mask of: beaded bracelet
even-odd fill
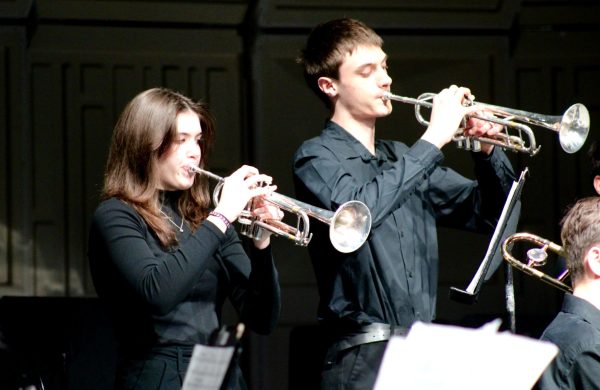
[[[218,218],[225,224],[227,229],[232,225],[231,223],[224,215],[213,210],[208,214],[211,216],[217,217]]]

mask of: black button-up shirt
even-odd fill
[[[561,311],[546,329],[540,339],[550,341],[558,346],[560,352],[544,372],[536,387],[543,390],[558,389],[600,389],[600,310],[586,300],[566,293]]]
[[[320,294],[319,319],[328,324],[364,324],[377,322],[407,327],[417,320],[429,322],[434,318],[438,275],[438,252],[436,223],[470,230],[491,232],[501,211],[514,178],[510,163],[503,151],[496,147],[490,156],[474,152],[476,181],[467,179],[451,169],[440,166],[443,156],[439,149],[426,141],[419,140],[411,147],[396,141],[377,140],[375,146],[376,152],[374,156],[357,140],[341,127],[330,121],[319,136],[304,142],[294,156],[294,178],[298,200],[333,211],[349,200],[360,200],[368,206],[372,215],[372,230],[366,243],[353,253],[345,254],[336,251],[329,242],[326,225],[318,222],[311,224],[313,238],[308,247],[316,277]]]

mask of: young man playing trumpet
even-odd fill
[[[557,389],[600,389],[600,197],[595,196],[580,200],[568,211],[562,221],[561,238],[573,289],[573,294],[566,294],[561,311],[543,333],[540,339],[552,342],[559,347],[559,354],[542,375],[536,388],[544,390]]]
[[[371,233],[366,243],[356,251],[346,254],[335,251],[328,240],[326,231],[315,225],[312,243],[308,246],[321,297],[317,315],[328,340],[326,357],[322,368],[321,389],[367,389],[373,387],[386,344],[391,334],[404,334],[415,321],[432,322],[435,312],[438,265],[436,224],[486,232],[492,232],[514,178],[512,168],[503,151],[490,145],[482,145],[482,151],[474,154],[476,181],[468,179],[441,165],[443,158],[441,148],[450,142],[464,118],[475,110],[463,105],[470,96],[469,89],[453,85],[441,91],[434,99],[429,127],[412,147],[399,142],[376,139],[375,121],[392,113],[392,103],[382,95],[391,89],[392,80],[388,74],[387,55],[383,50],[381,37],[361,22],[350,19],[338,19],[317,26],[311,33],[300,58],[308,85],[325,103],[332,114],[320,135],[303,143],[294,156],[294,176],[297,194],[300,200],[331,210],[350,200],[360,200],[370,208],[373,221]],[[488,122],[470,118],[466,124],[466,134],[494,136],[501,128]]]

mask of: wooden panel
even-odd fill
[[[25,52],[26,48],[25,29],[16,27],[0,27],[0,295],[8,294],[17,295],[30,294],[33,288],[32,281],[31,230],[29,223],[29,214],[31,206],[30,166],[28,142],[31,136],[28,127],[28,111],[25,101],[26,91]]]
[[[4,157],[0,161],[0,243],[0,285],[8,285],[10,277],[10,271],[9,266],[10,262],[9,255],[9,240],[8,211],[10,208],[10,202],[8,194],[9,185],[8,162],[4,156],[8,155],[9,150],[10,130],[10,125],[8,112],[9,108],[6,93],[0,93],[0,156]],[[0,91],[6,91],[9,83],[9,70],[9,49],[5,43],[0,48]]]
[[[311,28],[315,25],[331,19],[343,17],[351,17],[360,19],[377,28],[403,29],[444,29],[448,28],[467,29],[508,29],[513,21],[518,7],[518,0],[488,0],[475,2],[466,0],[450,0],[442,2],[431,0],[427,1],[415,0],[406,1],[394,0],[353,0],[324,2],[317,0],[266,0],[261,2],[259,21],[260,27],[296,27]]]
[[[28,16],[32,6],[34,0],[4,0],[0,2],[0,15],[5,18],[17,18],[22,19]]]
[[[64,119],[63,113],[64,105],[63,95],[52,92],[60,92],[63,82],[60,64],[55,64],[45,61],[39,61],[32,65],[32,136],[33,188],[33,236],[35,275],[35,295],[62,295],[66,293],[65,276],[62,266],[65,260],[65,214],[66,210],[65,197],[67,192],[64,169],[67,163],[64,148],[66,144],[63,137]]]
[[[164,1],[132,0],[126,1],[118,0],[36,0],[38,16],[43,20],[50,19],[69,20],[133,22],[184,23],[218,25],[237,25],[241,23],[246,11],[248,1],[238,0],[225,0],[205,2],[178,0]]]
[[[520,26],[577,26],[594,29],[600,22],[600,4],[596,1],[587,1],[585,0],[576,2],[568,0],[522,0],[519,21]]]

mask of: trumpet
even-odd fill
[[[242,212],[237,221],[241,224],[240,233],[254,239],[259,239],[263,229],[267,230],[278,236],[290,239],[297,245],[304,247],[308,245],[312,238],[310,231],[310,217],[314,218],[321,222],[329,225],[329,236],[331,243],[336,250],[343,253],[349,253],[354,251],[364,244],[370,232],[372,221],[370,211],[364,203],[355,200],[347,202],[338,207],[335,212],[316,207],[278,193],[273,192],[263,198],[268,202],[284,210],[297,215],[297,222],[295,227],[277,220],[269,220],[261,221],[254,217],[248,205]],[[219,182],[215,187],[213,193],[213,202],[218,205],[220,192],[224,183],[224,178],[213,173],[195,166],[189,166],[190,171],[207,176]]]
[[[507,238],[502,245],[502,253],[505,260],[512,266],[529,275],[537,278],[544,282],[565,292],[572,293],[572,288],[563,282],[569,274],[568,270],[563,271],[558,277],[552,277],[536,268],[541,267],[547,263],[547,251],[550,250],[562,257],[566,257],[564,250],[561,246],[553,242],[538,236],[528,233],[515,233]],[[527,251],[527,256],[528,260],[527,264],[513,257],[508,248],[516,241],[524,241],[533,242],[541,247],[536,248],[532,248]]]
[[[472,114],[471,117],[503,125],[505,129],[493,138],[485,137],[471,137],[463,135],[463,130],[459,129],[453,138],[458,148],[478,151],[481,143],[496,145],[512,151],[526,153],[532,156],[538,153],[541,147],[537,145],[533,131],[529,125],[533,125],[551,130],[558,134],[561,147],[566,153],[576,153],[584,144],[588,134],[590,125],[590,119],[588,110],[583,104],[579,103],[574,104],[567,109],[562,116],[545,115],[488,104],[470,101],[467,105],[480,107],[482,111],[492,112],[493,117],[485,117]],[[431,108],[433,104],[434,93],[424,93],[415,98],[406,97],[395,95],[389,92],[385,92],[382,97],[386,99],[415,105],[415,116],[420,124],[428,126],[429,122],[421,115],[421,107]],[[518,135],[509,135],[508,127],[518,131]]]

